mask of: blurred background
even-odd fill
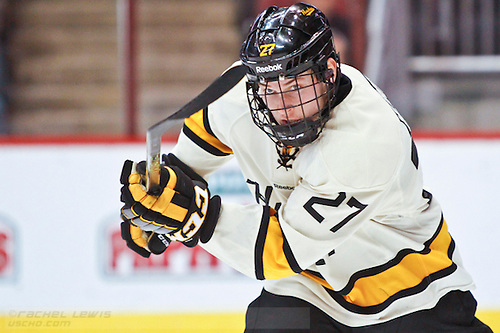
[[[239,49],[250,24],[257,14],[271,4],[286,6],[293,1],[239,0],[116,0],[1,0],[0,5],[0,128],[3,133],[21,135],[143,135],[146,129],[190,100],[234,61],[238,59]],[[342,61],[360,69],[385,91],[388,97],[415,130],[496,131],[500,129],[500,0],[329,0],[311,1],[329,15]]]
[[[198,94],[239,57],[240,46],[254,18],[269,5],[288,6],[294,2],[281,0],[0,0],[0,173],[3,177],[0,188],[0,332],[209,332],[243,332],[245,307],[260,293],[261,284],[233,270],[198,247],[192,250],[176,244],[161,256],[144,259],[127,249],[119,233],[119,175],[124,159],[144,160],[146,128],[167,117]],[[497,201],[500,181],[500,0],[309,0],[328,15],[342,61],[361,70],[380,87],[413,128],[427,186],[443,207],[450,230],[476,283],[481,318],[500,331],[500,289],[498,285],[500,244],[498,240],[500,208]],[[235,162],[229,164],[209,178],[211,190],[227,200],[245,204],[254,201]],[[182,123],[177,124],[162,145],[163,153],[171,149]]]

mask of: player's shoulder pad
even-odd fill
[[[356,80],[365,80],[363,76],[349,77],[353,82],[353,88],[349,95],[334,110],[332,117],[328,122],[319,138],[311,144],[304,147],[294,163],[303,178],[308,177],[307,181],[313,184],[324,186],[330,185],[348,187],[355,189],[366,189],[385,185],[393,179],[404,155],[403,150],[404,144],[401,133],[401,122],[387,103],[371,87],[367,88],[368,83],[362,82],[358,84]]]

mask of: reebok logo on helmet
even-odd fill
[[[280,70],[282,70],[282,64],[276,64],[274,65],[269,65],[262,67],[256,66],[256,72],[259,73],[263,73],[274,72]]]

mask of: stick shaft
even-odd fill
[[[173,121],[163,121],[149,128],[146,135],[147,147],[147,158],[146,162],[147,168],[147,190],[154,190],[154,188],[159,186],[160,182],[161,149],[161,141],[162,135],[172,127]]]
[[[173,114],[152,126],[148,129],[146,137],[147,145],[147,157],[146,161],[147,169],[147,189],[152,191],[159,186],[160,182],[161,152],[161,138],[175,123],[171,120],[183,119],[188,117],[209,105],[219,98],[232,88],[243,78],[247,71],[245,66],[240,64],[232,67],[225,72],[213,82],[200,94]]]

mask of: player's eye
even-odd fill
[[[274,94],[277,92],[274,89],[268,86],[259,85],[259,94],[265,94],[267,95]]]

